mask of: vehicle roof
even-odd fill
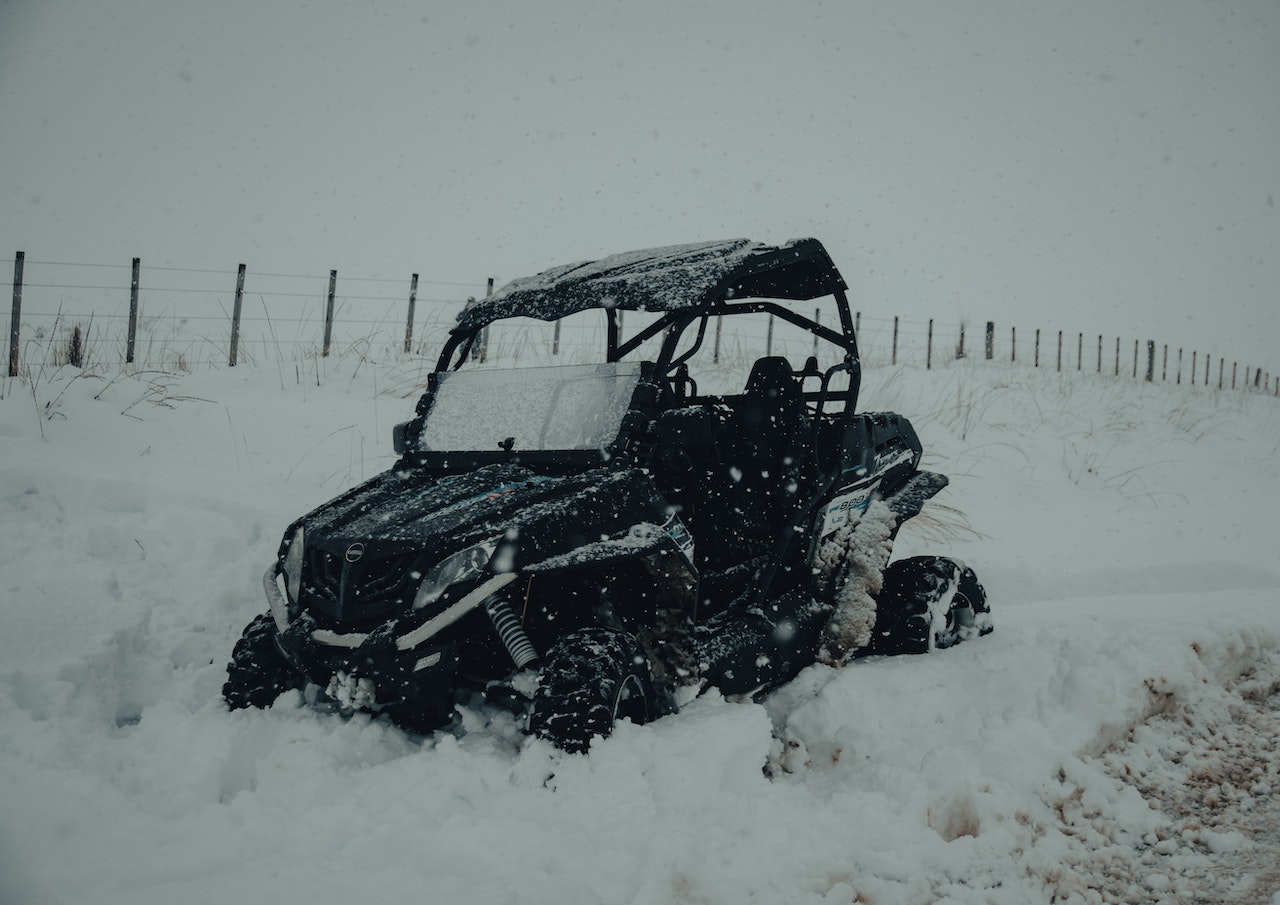
[[[472,303],[461,313],[453,333],[468,333],[503,318],[524,317],[553,321],[591,308],[656,311],[709,309],[726,298],[759,298],[804,301],[848,288],[820,241],[803,237],[775,247],[743,239],[665,246],[613,255],[597,260],[558,266],[538,274],[513,280],[485,299]]]

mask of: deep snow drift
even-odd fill
[[[972,564],[989,588],[996,634],[929,656],[862,661],[838,671],[816,666],[762,704],[727,703],[712,692],[650,727],[624,726],[587,756],[568,756],[521,735],[509,716],[469,709],[460,732],[416,737],[362,715],[347,720],[286,697],[269,711],[228,713],[219,696],[225,663],[242,626],[264,608],[259,579],[289,519],[391,464],[390,426],[410,415],[423,362],[377,365],[350,359],[189,374],[92,375],[65,369],[0,386],[0,901],[7,903],[221,903],[229,901],[682,902],[996,903],[1137,901],[1274,902],[1280,847],[1280,568],[1275,555],[1274,512],[1280,486],[1280,401],[1268,397],[972,363],[932,372],[879,370],[868,373],[862,407],[899,410],[913,419],[926,446],[926,465],[951,475],[953,484],[900,539],[897,555],[949,551]]]

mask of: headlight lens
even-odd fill
[[[501,539],[500,535],[485,541],[447,557],[430,570],[423,579],[413,602],[414,610],[433,604],[441,597],[450,586],[473,579],[485,573]]]
[[[291,601],[296,602],[300,601],[301,578],[304,556],[304,533],[302,527],[299,527],[292,538],[289,548],[284,560],[283,568],[287,592]]]

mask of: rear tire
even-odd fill
[[[882,590],[877,599],[876,623],[873,632],[872,653],[886,654],[919,653],[949,647],[968,639],[991,633],[993,626],[985,591],[973,570],[957,560],[939,556],[918,556],[894,562],[885,571]]]
[[[573,754],[587,751],[593,739],[610,735],[617,720],[627,718],[642,724],[656,715],[656,700],[647,661],[637,640],[625,632],[607,628],[589,628],[570,633],[556,643],[548,653],[530,715],[528,731]]]
[[[304,677],[292,669],[278,649],[274,640],[274,621],[270,614],[261,614],[249,623],[233,650],[232,658],[227,667],[228,678],[221,692],[231,710],[251,707],[267,708],[285,691],[302,687],[305,681]]]

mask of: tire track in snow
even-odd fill
[[[1059,882],[1055,901],[1117,903],[1175,903],[1182,905],[1275,905],[1280,897],[1280,653],[1265,651],[1245,673],[1221,685],[1205,679],[1202,687],[1175,692],[1151,683],[1153,706],[1147,718],[1097,758],[1087,758],[1120,783],[1137,791],[1158,816],[1155,826],[1138,839],[1116,831],[1115,814],[1085,808],[1078,788],[1056,803],[1066,832],[1084,849],[1066,866],[1070,882]]]

